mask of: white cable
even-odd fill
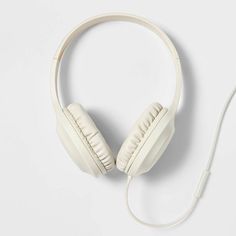
[[[195,192],[193,196],[192,203],[191,203],[189,208],[186,210],[184,214],[177,218],[177,219],[167,223],[159,224],[149,223],[144,221],[137,217],[131,209],[129,203],[129,188],[132,177],[128,176],[126,188],[126,202],[127,208],[130,214],[135,220],[144,225],[152,227],[163,228],[167,228],[175,226],[181,223],[187,219],[191,214],[194,210],[198,202],[201,197],[206,185],[210,172],[211,167],[214,159],[216,149],[219,138],[220,133],[223,121],[225,117],[226,112],[232,100],[232,99],[236,93],[236,88],[234,88],[226,102],[219,118],[217,126],[216,131],[211,148],[209,158],[207,162],[206,166],[197,185],[196,191]]]

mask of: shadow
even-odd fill
[[[125,139],[125,135],[120,132],[120,129],[114,124],[113,123],[111,119],[109,119],[109,115],[104,114],[97,110],[89,110],[88,113],[95,123],[97,127],[102,134],[114,154],[114,158],[116,158],[116,157],[121,145]],[[111,172],[108,172],[105,176],[113,180],[117,180],[124,179],[125,175],[121,172],[117,170],[119,169],[114,168]]]
[[[188,56],[184,50],[172,36],[171,39],[175,46],[178,52],[181,61],[183,76],[183,93],[182,106],[178,111],[176,115],[175,126],[175,133],[171,141],[166,150],[160,159],[153,167],[149,172],[144,175],[144,178],[149,182],[155,181],[159,181],[167,175],[171,175],[179,166],[183,164],[187,157],[187,150],[191,147],[192,139],[192,127],[194,115],[195,94],[194,83],[194,77],[193,70],[190,63],[191,60],[188,57]]]
[[[113,152],[115,157],[116,157],[121,145],[123,142],[125,138],[125,134],[122,134],[121,130],[114,124],[110,118],[109,114],[107,115],[103,113],[98,110],[88,110],[88,113],[95,123],[97,127],[101,132],[103,136],[107,142],[109,146]]]

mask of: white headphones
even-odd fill
[[[91,18],[83,22],[66,37],[57,51],[53,61],[51,90],[53,105],[56,113],[58,134],[63,144],[71,157],[81,170],[92,175],[97,176],[101,174],[105,174],[115,166],[115,160],[110,149],[105,140],[93,121],[83,107],[79,104],[74,103],[64,108],[60,101],[58,93],[58,78],[60,75],[60,63],[65,51],[74,38],[92,26],[108,21],[127,21],[139,24],[147,28],[157,34],[163,41],[168,48],[172,56],[175,65],[176,75],[176,85],[175,94],[171,105],[168,109],[163,107],[158,103],[154,103],[147,108],[138,120],[121,147],[116,160],[116,165],[119,170],[124,172],[128,175],[128,179],[126,193],[127,206],[130,213],[136,220],[143,224],[158,227],[169,227],[177,224],[183,221],[190,215],[200,198],[208,178],[215,151],[221,125],[226,110],[235,92],[235,89],[227,102],[221,117],[209,161],[203,173],[199,183],[191,205],[184,215],[173,221],[167,224],[151,224],[144,222],[135,216],[129,206],[128,197],[128,188],[132,177],[142,174],[150,170],[159,159],[169,143],[174,133],[174,120],[181,93],[182,85],[182,76],[180,60],[177,52],[173,44],[165,33],[158,27],[145,19],[128,14],[105,14]]]

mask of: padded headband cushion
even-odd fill
[[[159,103],[154,103],[148,107],[137,121],[131,131],[129,135],[125,141],[122,145],[117,157],[117,168],[122,171],[125,171],[125,169],[129,161],[134,154],[135,150],[139,147],[139,145],[144,138],[147,131],[160,112],[163,108],[162,107]]]
[[[84,137],[87,144],[88,149],[90,149],[93,154],[94,157],[99,159],[102,164],[107,171],[111,170],[114,166],[115,165],[113,156],[111,151],[105,140],[93,121],[88,114],[80,104],[77,104],[73,103],[75,104],[70,104],[67,108],[67,109],[72,116],[76,123],[76,124],[81,132],[80,132],[83,136]]]

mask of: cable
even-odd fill
[[[138,222],[144,225],[152,227],[163,228],[169,228],[177,225],[181,223],[187,219],[192,213],[197,205],[198,202],[201,197],[206,185],[214,159],[217,145],[219,138],[222,125],[227,110],[233,98],[236,93],[236,88],[234,88],[227,100],[224,106],[217,124],[217,126],[213,141],[210,152],[209,158],[207,162],[206,166],[202,173],[196,189],[191,203],[189,208],[185,211],[185,213],[176,219],[167,223],[159,224],[149,223],[142,220],[136,216],[130,207],[129,202],[129,188],[131,181],[133,178],[132,176],[128,176],[127,180],[126,189],[126,205],[129,212],[132,217]]]

